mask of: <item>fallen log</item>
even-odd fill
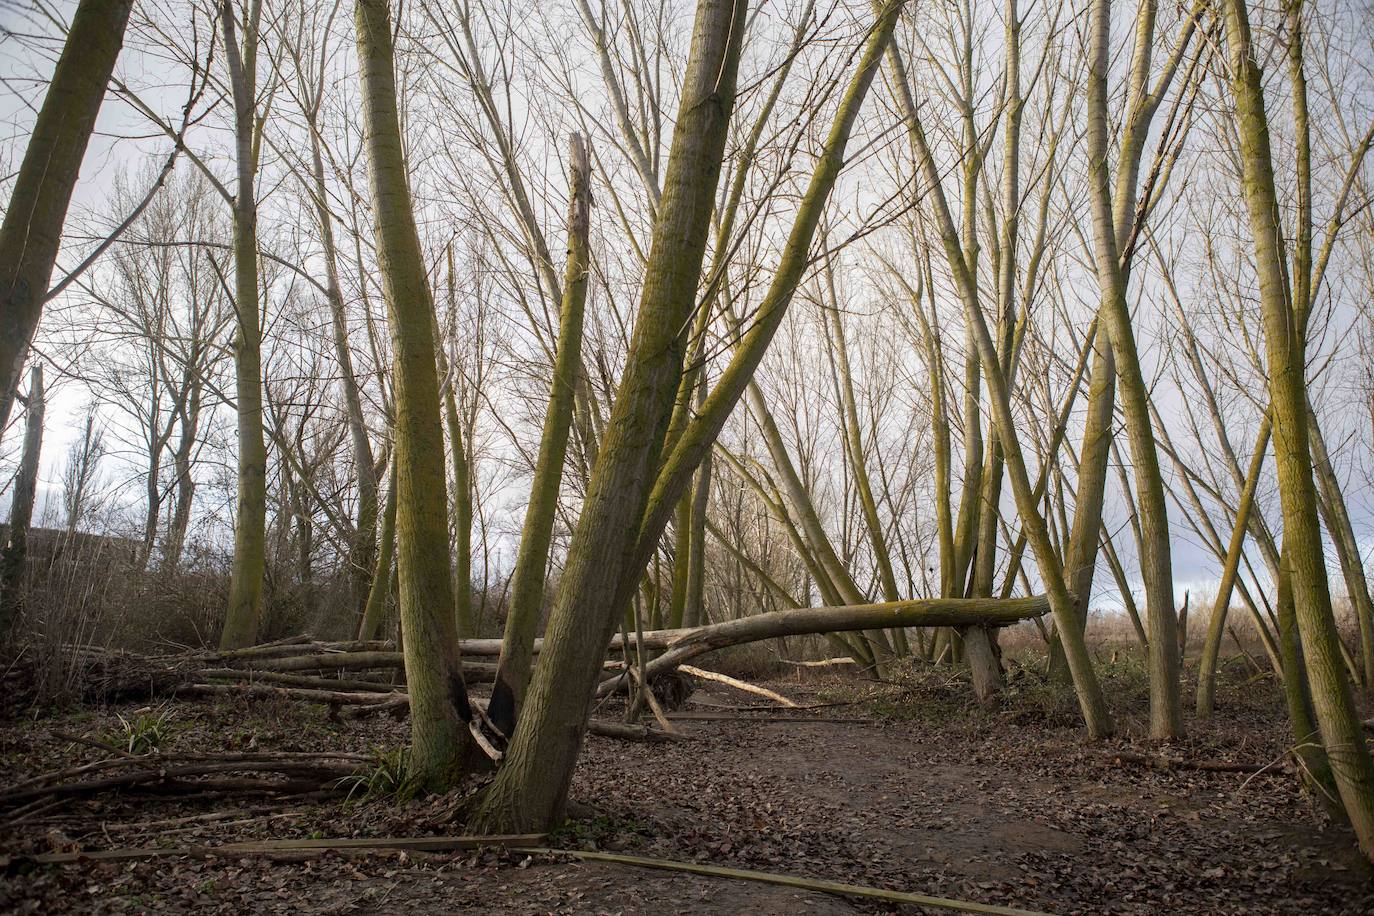
[[[114,861],[174,857],[239,857],[257,855],[278,855],[284,853],[326,854],[332,852],[347,853],[351,852],[408,851],[437,852],[497,847],[527,846],[545,839],[543,834],[515,835],[306,839],[291,839],[228,843],[215,846],[195,845],[180,847],[146,847],[8,856],[3,864],[9,866],[20,863],[57,864],[72,864],[90,861]]]
[[[197,670],[193,675],[198,683],[207,681],[262,682],[293,687],[315,688],[325,690],[390,693],[395,691],[396,685],[387,682],[305,675],[252,668],[217,668]]]
[[[1047,914],[1010,907],[959,900],[852,884],[744,869],[602,852],[541,848],[517,848],[512,851],[549,855],[566,855],[580,860],[627,865],[636,867],[683,872],[707,876],[745,880],[825,893],[846,897],[855,897],[964,912],[1002,916],[1049,916]]]
[[[283,686],[256,683],[216,684],[191,683],[175,688],[178,696],[193,696],[263,698],[280,698],[305,701],[337,706],[350,705],[367,705],[384,702],[394,698],[396,691],[393,689],[385,693],[372,691],[349,691]]]
[[[1108,760],[1119,765],[1133,765],[1156,769],[1169,770],[1175,769],[1227,773],[1258,773],[1275,766],[1275,763],[1248,763],[1219,760],[1174,758],[1161,755],[1149,755],[1125,751],[1117,751],[1106,755]]]
[[[87,693],[107,700],[144,698],[161,694],[283,696],[337,705],[372,706],[378,697],[358,697],[366,693],[384,694],[388,685],[329,678],[328,673],[404,670],[404,656],[385,641],[320,642],[298,637],[242,650],[146,656],[88,646],[69,646],[69,650],[89,663],[91,680]],[[782,610],[701,627],[618,635],[607,646],[612,652],[637,643],[662,653],[646,667],[646,677],[654,678],[702,654],[740,644],[788,636],[909,627],[998,627],[1047,614],[1048,600],[1041,596],[1017,599],[925,599],[874,604]],[[492,656],[500,652],[501,639],[461,640],[460,650],[467,655]],[[495,664],[468,661],[463,668],[466,683],[485,683],[495,679]],[[625,686],[627,677],[608,675],[596,694],[603,697]],[[227,682],[249,681],[245,688]],[[543,642],[535,640],[536,653]]]
[[[1048,600],[1043,596],[1015,599],[928,599],[872,604],[783,610],[751,616],[685,631],[666,644],[664,653],[647,664],[646,675],[651,678],[705,653],[736,645],[781,637],[835,632],[912,627],[932,627],[1005,626],[1049,613]],[[598,690],[598,696],[608,695],[620,685],[616,682],[605,682]]]
[[[858,664],[853,658],[847,656],[806,661],[800,660],[778,659],[779,663],[796,667],[815,668],[841,666],[850,666]]]
[[[680,665],[679,670],[692,676],[724,684],[741,691],[750,693],[770,699],[782,706],[795,708],[797,704],[788,698],[774,691],[722,674],[686,665]]]

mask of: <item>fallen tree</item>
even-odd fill
[[[87,646],[69,647],[89,665],[87,695],[107,699],[132,699],[166,694],[203,695],[247,694],[280,696],[344,706],[401,705],[403,658],[390,643],[379,641],[325,642],[298,637],[239,650],[148,656]],[[637,645],[659,653],[646,664],[645,676],[654,679],[702,655],[729,647],[782,637],[912,627],[999,627],[1042,616],[1050,609],[1045,596],[1010,599],[926,599],[858,605],[781,610],[700,627],[617,634],[607,646],[612,654]],[[610,660],[597,694],[601,697],[624,687],[628,680],[626,663]],[[500,655],[500,639],[469,639],[460,642],[464,655],[492,657]],[[492,664],[464,664],[466,682],[489,682],[496,671]],[[534,651],[539,653],[543,640],[535,640]]]
[[[780,610],[684,631],[664,645],[665,651],[646,665],[646,674],[650,679],[698,656],[727,647],[779,637],[848,631],[914,627],[994,627],[1007,625],[1049,613],[1049,603],[1043,595],[1017,599],[927,599],[860,605]],[[619,687],[621,678],[601,684],[597,695],[603,695]]]

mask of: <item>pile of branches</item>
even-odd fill
[[[350,779],[363,772],[372,759],[366,755],[343,752],[250,752],[207,754],[154,752],[137,755],[100,741],[58,733],[57,738],[97,746],[111,755],[91,762],[36,775],[0,791],[0,811],[5,821],[11,825],[42,813],[74,797],[115,790],[184,795],[259,794],[276,795],[329,794],[346,791]]]

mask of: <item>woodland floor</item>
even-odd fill
[[[693,695],[682,712],[730,718],[680,720],[691,740],[653,745],[589,738],[573,790],[577,819],[549,840],[554,845],[750,868],[1058,913],[1374,913],[1374,881],[1347,829],[1327,824],[1282,762],[1286,738],[1281,702],[1268,678],[1253,680],[1238,662],[1229,666],[1216,724],[1198,724],[1187,741],[1164,748],[1143,743],[1144,688],[1136,666],[1107,664],[1107,685],[1125,737],[1090,745],[1076,727],[1072,697],[1025,676],[1015,682],[999,709],[983,712],[969,702],[967,685],[946,672],[908,670],[887,684],[862,683],[839,676],[775,679],[768,685],[804,704],[844,704],[799,711],[731,709],[757,700],[715,685]],[[920,912],[762,884],[502,852],[276,858],[185,858],[48,866],[23,861],[24,853],[293,837],[406,836],[463,832],[443,819],[455,804],[444,798],[409,802],[278,799],[166,799],[145,795],[80,798],[35,819],[0,827],[0,912],[395,913],[777,913]],[[171,726],[168,750],[365,750],[404,743],[407,725],[391,719],[331,723],[322,708],[276,701],[179,701],[165,706]],[[105,738],[120,732],[118,708],[57,713],[0,724],[0,785],[105,755],[51,736],[53,730]],[[1257,774],[1149,768],[1113,758],[1123,752],[1274,765]],[[216,811],[236,812],[229,820],[167,827],[147,824]]]

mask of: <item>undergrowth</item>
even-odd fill
[[[384,799],[399,803],[407,802],[419,795],[423,785],[419,775],[412,770],[409,746],[402,745],[391,749],[375,748],[371,762],[362,772],[342,779],[339,787],[348,789],[346,799],[368,801]]]

